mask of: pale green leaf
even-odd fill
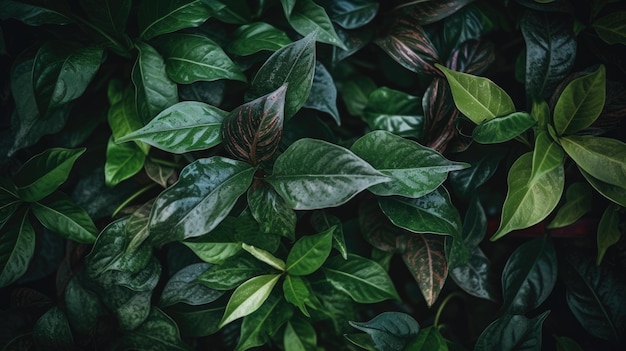
[[[223,317],[219,324],[220,328],[239,318],[249,315],[261,307],[261,306],[269,296],[273,288],[281,276],[281,274],[270,274],[268,275],[263,275],[252,278],[240,285],[233,293],[226,307]]]

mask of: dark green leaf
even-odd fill
[[[531,115],[525,112],[515,112],[508,115],[499,117],[483,122],[474,129],[472,137],[476,141],[483,144],[501,143],[502,142],[508,141],[518,136],[536,124],[536,122]]]
[[[222,79],[236,80],[246,82],[246,77],[237,65],[233,63],[218,44],[205,36],[194,34],[173,33],[159,37],[154,43],[157,48],[162,52],[165,59],[166,67],[166,71],[170,79],[179,84],[187,84],[202,80],[203,81],[210,81]]]
[[[178,328],[175,322],[167,315],[157,308],[153,307],[145,321],[135,329],[130,332],[123,337],[117,346],[117,349],[124,350],[144,350],[148,349],[156,351],[188,351],[193,350],[181,340]]]
[[[581,172],[587,181],[591,184],[593,188],[606,198],[617,204],[621,205],[622,207],[626,207],[626,188],[603,182],[586,172],[578,166],[579,171]]]
[[[273,53],[270,57],[257,72],[245,96],[247,101],[250,101],[260,97],[274,92],[286,83],[288,84],[285,99],[285,118],[289,119],[304,105],[308,98],[313,83],[315,68],[315,39],[316,35],[315,32],[299,40],[287,45]]]
[[[315,235],[309,235],[301,237],[293,246],[289,253],[286,261],[287,267],[287,272],[292,275],[299,276],[313,274],[326,260],[331,251],[333,234],[335,227],[333,226],[325,231]]]
[[[622,188],[626,188],[626,143],[610,138],[590,136],[576,136],[572,135],[559,139],[561,145],[569,156],[573,159],[580,168],[594,177],[602,181]]]
[[[45,227],[63,237],[72,240],[82,243],[94,243],[98,231],[93,222],[85,210],[78,206],[66,195],[60,192],[56,192],[51,195],[33,204],[31,208],[34,214],[37,218]]]
[[[233,24],[245,24],[251,21],[251,16],[248,4],[245,0],[200,0],[206,5],[213,10],[212,16],[223,22]]]
[[[220,128],[227,113],[213,106],[197,101],[183,101],[169,107],[161,112],[144,127],[133,131],[118,138],[115,142],[123,142],[131,140],[139,140],[166,151],[174,153],[183,153],[206,149],[215,146],[221,142]]]
[[[252,214],[259,224],[263,232],[269,234],[278,234],[293,240],[295,237],[295,230],[297,218],[295,212],[290,208],[282,197],[268,184],[264,182],[254,182],[252,186],[248,189],[247,196],[248,204]]]
[[[292,318],[286,325],[283,337],[283,345],[285,350],[294,351],[313,351],[318,349],[316,331],[309,321],[303,318]]]
[[[127,43],[131,41],[126,34],[126,25],[131,9],[132,1],[128,0],[107,0],[103,1],[95,0],[80,0],[81,7],[85,12],[92,25],[90,26],[101,36],[115,49],[127,49]]]
[[[226,259],[222,263],[211,266],[205,273],[198,277],[198,281],[213,289],[220,290],[230,290],[235,288],[248,279],[267,273],[268,267],[262,264],[257,260],[247,256],[236,256]]]
[[[597,240],[598,254],[596,262],[598,266],[601,262],[608,248],[618,242],[621,238],[620,223],[620,217],[621,207],[615,204],[610,204],[605,210],[598,225],[597,234]]]
[[[410,13],[411,19],[415,22],[423,25],[433,23],[445,18],[453,14],[473,0],[448,0],[430,1],[426,1],[414,1],[406,2],[405,4],[397,6],[396,9],[399,9],[404,12]]]
[[[551,139],[545,131],[536,133],[534,151],[533,149],[532,170],[531,179],[540,177],[562,165],[564,161],[564,151],[558,144]]]
[[[184,304],[178,304],[167,308],[167,314],[173,318],[180,330],[183,337],[201,337],[210,335],[215,333],[219,330],[218,325],[220,319],[224,312],[226,300],[222,305],[223,299],[206,305],[196,306],[191,306]]]
[[[388,131],[400,136],[420,139],[423,137],[424,119],[420,98],[407,94],[403,92],[385,87],[382,87],[370,92],[362,117],[371,129],[375,130],[379,129]]]
[[[255,169],[245,163],[216,156],[198,160],[185,167],[181,172],[178,182],[160,194],[155,202],[149,223],[152,241],[159,244],[198,236],[208,233],[220,223],[228,214],[237,200],[247,189],[252,181],[252,177]]]
[[[173,182],[173,178],[175,169],[172,167],[166,166],[152,161],[148,158],[144,164],[144,170],[147,176],[155,182],[160,185],[164,188],[167,188]]]
[[[472,166],[462,170],[451,172],[449,177],[455,194],[465,199],[470,199],[474,193],[476,189],[490,179],[496,171],[500,161],[505,155],[505,149],[488,147],[475,144],[459,156],[460,161],[468,163]]]
[[[602,40],[609,44],[621,44],[626,45],[626,28],[623,23],[626,23],[626,11],[617,11],[606,15],[595,20],[592,25]]]
[[[591,210],[592,196],[591,188],[584,182],[571,183],[566,192],[565,199],[565,203],[559,208],[555,217],[547,226],[548,229],[564,227],[572,224],[575,222]]]
[[[497,351],[519,350],[538,351],[542,350],[542,328],[543,322],[547,317],[550,311],[548,311],[534,318],[529,319],[524,316],[507,314],[490,324],[483,332],[480,336],[475,346],[475,350],[486,351],[492,350]]]
[[[297,276],[287,274],[283,282],[283,294],[286,301],[299,308],[300,310],[305,316],[310,317],[310,313],[308,311],[306,306],[311,303],[311,296],[313,293],[309,284],[304,278]]]
[[[255,277],[248,280],[239,286],[233,293],[229,301],[219,326],[220,328],[237,319],[249,315],[259,309],[269,296],[273,288],[276,284],[281,276],[281,274],[269,274]]]
[[[281,240],[280,236],[273,233],[264,234],[261,230],[259,225],[250,212],[246,209],[237,217],[231,217],[226,220],[235,219],[229,223],[231,228],[234,228],[235,239],[243,243],[249,244],[270,252],[274,253],[278,248]]]
[[[367,322],[350,322],[351,326],[367,333],[372,339],[375,345],[378,350],[389,350],[402,351],[412,338],[418,335],[419,331],[419,325],[410,315],[398,312],[383,312]]]
[[[459,287],[469,294],[481,298],[493,301],[496,301],[496,288],[494,282],[495,280],[491,263],[479,247],[473,247],[467,264],[451,269],[450,274],[451,277]]]
[[[573,80],[567,85],[560,95],[554,108],[554,127],[559,135],[575,133],[590,126],[600,115],[604,107],[606,96],[606,82],[604,65],[600,65],[594,72],[584,75]]]
[[[27,270],[35,249],[35,232],[29,221],[29,216],[28,209],[17,213],[12,216],[6,224],[1,228],[3,233],[0,237],[0,287],[4,287],[10,284],[22,276]]]
[[[226,51],[239,56],[247,56],[263,50],[275,51],[291,43],[292,42],[285,32],[265,22],[257,22],[244,25],[236,29],[233,33],[233,38],[226,47]]]
[[[450,50],[468,41],[480,39],[485,26],[483,22],[482,13],[475,7],[469,6],[446,18],[444,22],[443,33],[443,38],[446,45]]]
[[[143,169],[146,155],[137,144],[131,143],[117,144],[111,135],[108,142],[106,153],[106,161],[104,171],[105,180],[107,185],[111,187],[116,185],[123,181],[132,177]]]
[[[417,337],[417,339],[408,346],[407,350],[416,351],[448,351],[446,341],[440,333],[438,328],[434,326],[430,326],[421,330]]]
[[[347,254],[348,254],[343,231],[343,227],[342,223],[340,219],[330,214],[325,211],[321,210],[322,211],[314,211],[311,215],[311,224],[315,230],[319,232],[324,231],[334,226],[333,237],[332,247],[339,251],[343,258],[347,260]]]
[[[7,180],[0,178],[0,230],[7,221],[8,221],[18,208],[22,201],[16,195],[14,185]]]
[[[99,300],[97,295],[83,286],[81,282],[80,276],[74,276],[68,283],[65,289],[65,309],[68,320],[73,329],[83,334],[89,333],[96,325],[100,316],[106,313],[103,305]]]
[[[318,2],[324,7],[332,21],[347,29],[355,29],[363,26],[370,22],[375,17],[378,12],[379,7],[379,3],[371,0],[346,0],[340,1],[322,0]]]
[[[333,78],[324,65],[317,61],[315,68],[315,73],[310,93],[303,106],[304,107],[313,109],[327,113],[332,116],[336,123],[340,126],[341,122],[336,102],[337,96],[337,90]]]
[[[429,234],[414,234],[409,237],[406,243],[406,249],[402,256],[403,261],[416,281],[429,307],[433,306],[446,280],[448,274],[448,270],[444,247],[444,238],[440,236]]]
[[[568,337],[559,337],[555,335],[554,337],[555,337],[557,343],[556,347],[556,351],[584,351],[583,349],[577,342],[572,339]]]
[[[38,319],[33,328],[33,341],[38,349],[70,350],[74,350],[74,342],[71,329],[66,314],[57,306],[50,309]]]
[[[77,149],[71,149],[56,148],[49,149],[31,158],[25,163],[22,166],[13,177],[13,180],[17,190],[17,195],[24,201],[32,202],[40,200],[54,192],[58,187],[66,181],[75,162],[85,151],[85,148]]]
[[[337,83],[337,87],[341,94],[341,97],[349,113],[354,116],[362,116],[368,103],[370,94],[375,91],[377,87],[374,81],[370,77],[362,75],[358,75],[346,81],[341,81]]]
[[[305,138],[295,142],[282,154],[278,157],[274,165],[274,173],[266,179],[286,201],[295,210],[317,209],[338,206],[346,202],[361,191],[375,184],[384,182],[390,179],[376,170],[366,162],[347,149],[324,141]]]
[[[279,329],[291,316],[293,312],[289,305],[281,298],[276,294],[270,294],[267,300],[263,303],[259,309],[244,318],[241,327],[241,334],[235,350],[246,350],[250,348],[263,345],[268,342],[271,336],[276,335]]]
[[[197,263],[185,267],[173,275],[168,281],[163,289],[159,302],[159,307],[164,307],[173,305],[177,303],[183,303],[195,306],[210,303],[214,301],[224,294],[222,291],[214,290],[209,288],[198,281],[196,279],[208,269],[210,265],[206,263]]]
[[[316,38],[318,41],[336,46],[345,50],[345,46],[337,35],[331,22],[324,8],[318,5],[312,0],[281,0],[286,18],[295,31],[304,36],[308,36],[312,33],[317,33]]]
[[[234,158],[244,161],[250,164],[255,165],[271,158],[278,148],[281,138],[284,118],[286,93],[288,89],[286,85],[282,85],[277,90],[238,107],[232,111],[225,119],[222,125],[221,131],[224,147]]]
[[[69,24],[73,22],[69,17],[61,12],[53,6],[45,6],[34,4],[30,4],[19,1],[5,0],[0,7],[0,19],[5,20],[9,18],[16,19],[28,25],[34,26],[38,26],[46,24],[56,24],[60,25]]]
[[[198,0],[159,0],[155,2],[143,1],[139,9],[138,22],[141,38],[147,40],[162,34],[173,32],[183,28],[196,27],[205,22],[211,15],[211,10]]]
[[[372,339],[369,335],[364,333],[359,333],[361,334],[344,334],[344,337],[353,344],[363,349],[370,351],[378,351],[376,348]]]
[[[365,240],[375,248],[384,252],[393,254],[396,253],[401,253],[404,251],[403,242],[405,239],[405,234],[399,227],[395,226],[381,210],[376,201],[362,203],[359,208],[359,225]]]

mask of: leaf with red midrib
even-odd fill
[[[222,138],[225,149],[235,158],[255,165],[270,158],[278,147],[282,132],[284,117],[285,96],[287,85],[286,83],[273,92],[238,107],[229,114],[222,124]]]
[[[447,262],[445,257],[444,242],[444,236],[429,234],[414,234],[407,240],[406,250],[402,256],[404,262],[414,278],[415,278],[422,293],[429,307],[434,304],[445,282],[448,273]]]

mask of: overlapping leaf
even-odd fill
[[[326,10],[331,20],[346,29],[355,29],[363,26],[370,22],[375,17],[378,12],[379,7],[379,3],[371,0],[357,0],[341,1],[324,0],[318,1]]]
[[[429,234],[414,234],[409,237],[406,246],[406,250],[402,256],[404,262],[417,283],[425,299],[428,306],[432,306],[436,301],[448,275],[448,270],[444,247],[444,238],[440,236]]]
[[[2,226],[3,235],[0,236],[0,287],[4,287],[10,284],[22,276],[26,271],[34,253],[35,245],[35,232],[28,218],[29,214],[28,210],[23,210],[12,216],[10,220]]]
[[[324,8],[318,5],[312,0],[281,0],[285,16],[295,31],[304,36],[308,35],[313,32],[318,32],[316,40],[346,49],[344,45],[337,35],[331,22]]]
[[[317,61],[315,68],[315,73],[310,93],[303,107],[318,110],[327,113],[332,116],[336,123],[340,126],[341,122],[336,102],[337,96],[337,90],[333,78],[324,65]]]
[[[478,125],[474,130],[472,136],[474,140],[480,143],[486,144],[506,142],[518,136],[536,124],[536,122],[531,115],[525,112],[515,112],[508,115],[494,118],[486,121]]]
[[[400,91],[385,87],[381,87],[371,92],[367,98],[367,102],[362,117],[372,130],[385,130],[401,136],[422,139],[424,132],[424,122],[423,113],[421,110],[421,102],[419,98]]]
[[[88,214],[81,208],[74,204],[72,200],[64,194],[60,192],[56,192],[51,195],[37,202],[33,203],[32,209],[33,213],[45,227],[63,237],[72,240],[83,243],[94,243],[97,233],[97,229]]]
[[[292,42],[285,32],[265,22],[256,22],[244,25],[236,29],[233,33],[233,40],[226,46],[226,50],[230,53],[241,56],[247,56],[263,50],[275,51],[291,43]]]
[[[389,350],[402,351],[412,338],[418,335],[420,330],[419,325],[410,315],[399,312],[383,312],[367,322],[356,322],[350,321],[351,326],[366,333],[371,337],[374,344],[378,350]]]
[[[620,206],[611,203],[605,210],[598,225],[597,238],[598,255],[596,262],[599,266],[608,248],[617,243],[620,239],[622,234],[620,230]]]
[[[569,156],[573,159],[580,168],[594,177],[602,181],[622,188],[626,188],[626,143],[611,138],[588,136],[576,136],[572,135],[560,139],[561,145]]]
[[[279,330],[292,315],[293,311],[287,303],[276,294],[271,294],[258,310],[244,317],[241,327],[241,333],[235,351],[245,350],[265,344],[269,340],[272,335],[276,335]]]
[[[465,265],[459,266],[454,268],[449,272],[451,277],[459,287],[469,294],[481,298],[493,301],[496,301],[496,288],[494,283],[495,279],[492,270],[490,261],[480,248],[474,247],[471,251],[468,261]]]
[[[107,145],[106,156],[106,160],[104,169],[105,181],[108,186],[114,186],[125,180],[130,178],[142,170],[147,155],[136,144],[132,143],[117,144],[111,136]]]
[[[206,21],[211,15],[210,9],[203,4],[201,0],[161,0],[152,2],[142,2],[139,11],[138,18],[139,34],[142,39],[148,40],[159,35],[176,31],[184,28],[197,27]]]
[[[235,320],[248,315],[259,309],[268,298],[273,288],[276,284],[281,276],[280,274],[269,274],[255,277],[248,280],[239,286],[233,293],[229,301],[219,326],[222,327]]]
[[[542,348],[542,326],[550,311],[548,311],[534,318],[530,319],[522,315],[517,315],[507,314],[496,320],[487,327],[480,336],[475,346],[476,350],[492,351],[509,350],[519,350],[540,351]]]
[[[422,25],[428,24],[436,22],[453,14],[472,1],[473,0],[428,0],[424,1],[411,1],[397,7],[395,8],[410,15],[412,20]]]
[[[626,11],[617,11],[606,15],[595,20],[592,25],[601,39],[610,44],[626,44],[626,28],[624,25],[626,18]]]
[[[583,182],[577,182],[571,184],[566,191],[565,202],[558,210],[556,215],[548,225],[547,228],[555,228],[564,227],[574,223],[588,212],[591,210],[592,198],[592,194],[591,187]]]
[[[315,235],[304,236],[296,241],[288,255],[286,263],[287,265],[286,269],[289,274],[297,276],[309,275],[316,271],[323,264],[330,253],[332,245],[332,235],[335,229],[334,226],[329,229]]]
[[[38,26],[46,24],[54,24],[63,25],[73,23],[73,20],[69,18],[65,11],[54,6],[45,6],[37,4],[32,4],[11,0],[5,0],[0,8],[0,18],[3,20],[10,18],[16,19],[28,25],[34,26]]]
[[[210,303],[214,301],[223,295],[223,291],[214,290],[209,288],[198,281],[196,279],[211,266],[206,263],[197,263],[185,267],[174,274],[167,282],[163,289],[159,302],[159,306],[164,307],[173,305],[177,303],[183,303],[195,306]]]
[[[295,238],[295,230],[297,218],[295,212],[290,208],[282,197],[268,184],[264,182],[255,182],[250,188],[247,193],[247,198],[249,207],[254,218],[258,221],[262,231],[269,234],[272,233],[281,235],[291,239]]]

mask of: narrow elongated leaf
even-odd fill
[[[299,40],[287,45],[273,53],[270,57],[257,72],[251,84],[250,89],[246,92],[245,99],[249,101],[274,92],[286,83],[288,84],[285,99],[285,118],[289,119],[303,106],[308,98],[313,83],[316,60],[315,45],[316,31]]]
[[[22,200],[32,202],[40,200],[54,192],[58,187],[66,181],[73,166],[76,160],[85,152],[85,148],[77,149],[70,149],[56,148],[49,149],[29,159],[17,172],[12,178],[17,190],[17,194]]]
[[[602,181],[594,177],[582,169],[578,166],[579,171],[583,174],[584,178],[591,184],[593,188],[606,198],[617,204],[621,205],[622,207],[626,207],[626,188],[618,186],[608,183]]]
[[[166,65],[166,71],[170,79],[179,84],[187,84],[202,80],[203,81],[212,81],[220,79],[236,80],[246,82],[246,77],[237,65],[227,56],[219,45],[212,40],[202,35],[192,34],[173,33],[161,36],[154,41],[155,46],[162,52]]]
[[[297,219],[296,214],[280,195],[268,184],[264,182],[256,182],[248,189],[247,196],[248,204],[252,214],[259,224],[263,232],[268,234],[273,233],[279,234],[293,240],[295,237],[295,230]]]
[[[406,249],[402,256],[403,261],[416,281],[429,307],[434,304],[446,280],[448,274],[448,270],[444,247],[444,238],[439,236],[428,234],[416,234],[410,236],[406,244]]]
[[[620,215],[621,207],[615,204],[610,204],[605,210],[598,225],[597,236],[597,240],[598,254],[596,262],[598,266],[601,262],[608,248],[618,242],[621,237],[620,226]]]
[[[371,0],[356,0],[342,1],[322,0],[318,3],[323,6],[328,13],[331,20],[346,29],[355,29],[363,26],[370,22],[375,17],[378,12],[379,7],[379,3]]]
[[[277,90],[238,107],[229,113],[223,122],[221,132],[225,149],[237,159],[255,165],[271,158],[278,147],[281,139],[284,117],[286,93],[288,89],[286,85],[281,85]]]
[[[162,34],[173,32],[183,28],[196,27],[205,22],[211,15],[211,10],[198,0],[160,0],[155,2],[142,2],[139,9],[138,22],[141,39],[148,40]]]
[[[336,256],[329,259],[322,268],[322,270],[328,281],[337,289],[345,293],[358,303],[373,303],[383,301],[387,299],[398,299],[398,294],[391,280],[383,268],[377,263],[368,259],[358,256],[349,254],[346,261],[341,256]]]
[[[307,309],[307,304],[310,304],[311,299],[310,297],[312,293],[307,281],[302,277],[289,274],[287,274],[283,283],[283,293],[285,300],[292,304],[300,309],[300,310],[305,316],[310,317],[310,314]]]
[[[536,122],[531,115],[525,112],[515,112],[508,115],[492,119],[479,124],[474,130],[472,136],[475,141],[485,144],[499,143],[508,141],[518,136],[536,124]]]
[[[211,157],[193,162],[182,170],[177,183],[160,194],[154,204],[149,223],[151,235],[155,243],[162,243],[194,237],[207,233],[214,228],[226,217],[240,195],[246,191],[252,181],[254,169],[245,163],[220,157]]]
[[[317,61],[315,68],[315,73],[310,93],[303,107],[313,109],[327,113],[332,116],[336,123],[340,126],[341,122],[336,102],[337,96],[337,90],[333,78],[324,65]]]
[[[130,178],[142,170],[144,165],[146,154],[136,144],[132,143],[116,144],[112,137],[108,140],[106,155],[106,161],[104,171],[105,179],[107,186],[114,186],[125,180]]]
[[[436,22],[453,14],[474,0],[427,0],[425,1],[414,1],[406,2],[405,4],[397,6],[396,9],[410,14],[411,18],[417,23],[424,25]]]
[[[513,230],[526,228],[540,222],[552,212],[560,200],[564,186],[564,170],[562,165],[540,176],[532,178],[532,153],[526,153],[517,159],[509,171],[507,180],[508,190],[502,212],[500,227],[490,240],[494,241]]]
[[[107,119],[113,135],[113,139],[117,142],[124,136],[142,128],[143,124],[138,114],[136,107],[136,99],[134,89],[130,86],[123,88],[115,88],[116,79],[109,82],[109,100],[111,105],[107,114]],[[147,154],[149,150],[149,146],[139,140],[135,143]]]
[[[274,165],[274,173],[266,179],[293,209],[301,210],[340,206],[361,191],[375,184],[382,183],[390,179],[376,170],[366,162],[345,148],[319,140],[305,138],[295,142],[282,154],[278,157]]]
[[[211,303],[223,295],[223,291],[214,290],[209,288],[205,285],[195,280],[211,266],[206,263],[197,263],[185,267],[174,274],[168,281],[163,289],[159,302],[159,306],[164,307],[173,305],[177,303],[183,303],[194,306]]]
[[[240,56],[244,56],[251,55],[260,51],[265,50],[275,51],[291,43],[292,42],[285,32],[265,22],[256,22],[241,26],[233,32],[233,38],[226,48],[227,52]]]
[[[424,118],[422,110],[421,101],[418,97],[407,94],[403,92],[385,87],[382,87],[370,92],[362,117],[372,130],[385,130],[397,135],[407,137],[411,137],[421,140],[424,133]]]
[[[407,349],[414,351],[447,351],[448,347],[445,340],[441,334],[438,328],[434,326],[430,326],[421,330],[414,342],[409,345]]]
[[[222,261],[220,264],[211,266],[207,271],[197,278],[200,282],[213,289],[220,290],[230,290],[235,288],[247,280],[260,275],[267,273],[268,267],[252,257],[246,256],[235,256]]]
[[[355,328],[367,333],[372,339],[375,345],[378,350],[390,350],[400,351],[405,350],[405,346],[420,332],[419,324],[410,315],[399,312],[383,312],[367,322],[357,322],[349,321],[350,325]]]
[[[296,351],[300,351],[317,350],[317,336],[316,331],[309,321],[303,318],[292,318],[286,325],[283,339],[283,343],[285,350]]]
[[[268,265],[277,270],[282,271],[286,271],[286,265],[283,260],[276,257],[268,251],[261,249],[257,248],[254,246],[243,243],[242,248],[249,253],[258,260]]]
[[[287,272],[292,275],[299,276],[312,274],[322,265],[330,253],[332,245],[332,235],[335,229],[334,226],[324,232],[313,235],[304,236],[297,241],[293,246],[287,257]]]
[[[595,20],[592,25],[602,40],[609,44],[621,44],[626,45],[626,26],[623,24],[626,23],[626,11],[617,11],[606,15]]]
[[[549,98],[557,86],[567,75],[573,66],[576,56],[577,45],[571,17],[569,15],[527,10],[523,15],[520,23],[526,46],[526,58],[525,81],[527,96],[531,98]]]
[[[185,344],[181,339],[178,327],[174,321],[166,314],[154,306],[150,311],[145,321],[131,332],[126,334],[116,346],[120,349],[150,349],[156,351],[191,351],[192,349]]]
[[[258,310],[269,296],[273,288],[281,276],[280,274],[270,274],[255,277],[248,280],[239,286],[233,293],[226,307],[223,317],[219,324],[220,328],[237,319],[248,315]]]
[[[0,237],[0,287],[4,287],[10,284],[22,276],[27,270],[34,253],[35,245],[35,232],[29,220],[29,212],[26,210],[13,215],[9,221],[1,228],[3,233]]]
[[[529,319],[522,315],[514,315],[508,314],[501,317],[489,325],[480,336],[475,346],[475,350],[488,351],[518,350],[539,351],[542,349],[542,328],[543,322],[547,317],[550,311],[548,311],[534,318]]]
[[[582,182],[577,182],[570,185],[567,189],[565,197],[566,201],[559,209],[556,215],[547,227],[548,229],[555,228],[564,227],[574,223],[575,222],[591,210],[592,196],[591,188],[586,184]]]
[[[564,152],[562,148],[548,136],[547,132],[540,132],[536,135],[533,153],[532,164],[532,170],[531,179],[543,176],[545,174],[562,165],[564,157]]]
[[[66,314],[58,306],[54,306],[40,317],[35,324],[33,328],[33,341],[37,348],[45,349],[66,350],[73,350],[74,342],[71,329]]]
[[[494,273],[491,267],[490,261],[479,247],[474,247],[471,252],[468,262],[464,265],[453,268],[450,272],[450,276],[460,288],[469,294],[477,297],[493,301],[496,301],[496,291]]]
[[[572,134],[590,126],[600,115],[604,107],[606,96],[606,86],[605,69],[604,65],[600,65],[594,72],[582,76],[575,79],[568,84],[560,95],[554,108],[554,126],[558,135],[568,134]]]
[[[213,11],[212,16],[223,22],[233,24],[245,24],[251,22],[251,16],[250,9],[247,2],[244,0],[200,0]]]
[[[293,314],[293,309],[281,298],[276,294],[271,294],[258,310],[244,317],[241,327],[241,333],[235,351],[246,350],[257,346],[261,346],[267,343],[271,336],[276,335],[279,330]]]
[[[33,203],[32,208],[33,213],[45,227],[63,237],[72,240],[82,243],[94,243],[98,231],[93,222],[85,210],[78,206],[67,196],[60,192],[56,192],[38,202]]]
[[[560,139],[561,145],[569,156],[574,160],[579,167],[594,177],[602,181],[619,187],[626,188],[626,144],[618,140],[610,138],[589,136],[576,136],[572,135]]]
[[[461,112],[476,124],[480,124],[485,121],[498,117],[508,115],[515,112],[515,107],[511,98],[505,91],[490,80],[486,78],[450,70],[440,65],[436,65],[445,75],[450,85],[455,104]]]
[[[30,4],[19,1],[9,0],[4,0],[0,9],[0,19],[5,20],[9,18],[13,18],[31,26],[38,26],[46,24],[54,24],[63,25],[73,23],[73,20],[61,11],[51,6],[44,6],[36,4]]]
[[[281,0],[286,18],[295,31],[304,36],[306,36],[313,32],[317,32],[317,40],[321,42],[333,45],[346,50],[345,46],[337,35],[331,22],[324,8],[318,5],[312,0]]]
[[[116,142],[123,142],[131,140],[139,140],[166,151],[174,153],[183,153],[205,149],[215,146],[221,142],[220,128],[227,113],[213,106],[197,101],[183,101],[167,108],[161,112],[145,126],[116,139]]]

